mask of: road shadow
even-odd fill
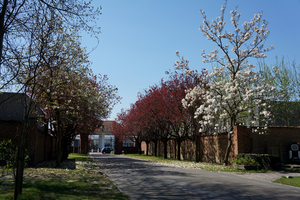
[[[299,199],[300,189],[281,185],[272,184],[267,182],[254,180],[220,173],[194,169],[185,169],[177,167],[173,167],[160,165],[153,162],[115,155],[100,155],[102,156],[91,157],[109,177],[124,193],[128,195],[130,199],[203,199],[289,199]]]

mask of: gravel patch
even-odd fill
[[[239,173],[233,172],[220,172],[218,173],[223,173],[232,175],[237,176],[244,178],[252,179],[257,180],[271,182],[281,178],[284,176],[287,177],[300,177],[300,173],[296,173],[282,172],[272,172],[260,173],[256,173],[238,172]]]

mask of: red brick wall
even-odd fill
[[[11,141],[17,145],[20,145],[21,139],[21,135],[23,131],[23,124],[19,122],[7,121],[0,121],[0,139],[1,141],[6,140],[13,140]]]
[[[39,131],[36,134],[35,146],[34,150],[35,154],[35,164],[48,160],[54,158],[55,152],[55,138],[49,135]]]
[[[54,154],[55,148],[55,138],[49,135],[46,135],[45,133],[38,130],[37,127],[36,119],[32,119],[29,124],[28,128],[28,132],[25,137],[25,146],[30,155],[31,160],[29,162],[32,164],[36,164],[40,162],[44,161],[48,159],[51,159]],[[19,122],[9,121],[11,122],[4,121],[0,121],[0,140],[6,140],[11,139],[14,144],[19,145],[20,145],[22,133],[23,133],[23,123]]]
[[[44,161],[45,161],[45,134],[41,133],[36,133],[35,144],[34,143],[35,147],[35,162],[38,163]]]
[[[252,133],[252,129],[244,127],[239,127],[238,135],[239,139],[239,153],[257,153],[264,154],[275,155],[279,156],[282,162],[288,162],[288,150],[290,142],[296,142],[300,143],[300,127],[269,127],[268,132],[264,134]]]
[[[221,163],[223,161],[228,143],[228,133],[223,133],[225,134],[204,136],[200,137],[200,161],[207,162]],[[229,159],[231,159],[236,155],[237,149],[237,138],[236,129],[233,135],[232,133],[232,143],[230,152],[229,157]]]
[[[237,135],[237,141],[238,143],[237,148],[237,152],[235,152],[235,154],[242,153],[252,153],[253,141],[252,137],[251,136],[252,130],[249,128],[242,126],[237,126],[236,129],[238,134]]]
[[[186,140],[181,143],[181,159],[186,160],[192,160],[194,159],[194,155],[193,142],[190,140]],[[167,154],[168,158],[177,158],[177,144],[175,140],[170,140],[168,141],[167,150]],[[162,142],[158,141],[157,148],[157,152],[158,156],[163,156],[164,154],[164,146]],[[149,155],[154,155],[155,153],[155,146],[154,142],[150,142],[149,145]],[[146,144],[144,141],[142,144],[142,152],[143,150],[146,155]]]
[[[280,157],[283,162],[288,162],[288,149],[290,142],[296,142],[300,143],[300,128],[290,127],[268,127],[268,133],[264,134],[252,133],[252,128],[248,128],[243,126],[236,126],[234,132],[232,135],[232,143],[231,150],[229,156],[229,160],[234,159],[237,154],[242,153],[256,153],[263,154],[276,155]],[[224,157],[228,142],[228,137],[227,133],[214,136],[204,136],[200,137],[199,143],[200,147],[200,161],[206,162],[210,162],[221,163]],[[181,143],[181,159],[188,160],[194,160],[194,146],[193,141],[187,140]],[[168,153],[168,158],[175,158],[177,153],[177,146],[175,140],[170,140],[167,147]],[[164,148],[162,142],[158,142],[158,156],[163,156]],[[155,146],[152,141],[149,145],[149,155],[154,155],[155,150]],[[142,150],[146,153],[146,144],[142,146]]]
[[[88,148],[88,134],[81,134],[80,137],[80,153],[84,153],[84,154],[88,153],[89,149]]]
[[[186,140],[181,143],[181,159],[186,160],[194,160],[194,146],[193,141],[189,140]]]
[[[146,146],[146,142],[143,141],[141,144],[141,145],[142,152],[143,150],[145,155],[147,153],[146,148],[147,150]]]
[[[53,159],[55,155],[55,148],[56,142],[56,138],[55,138],[48,134],[46,134],[46,155],[45,160]]]

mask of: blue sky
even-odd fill
[[[107,0],[93,0],[93,6],[102,6],[102,14],[97,22],[100,27],[102,33],[98,35],[99,41],[99,46],[90,54],[91,68],[95,74],[106,74],[111,84],[116,86],[119,90],[118,94],[122,97],[121,103],[115,106],[109,119],[114,120],[122,108],[126,109],[137,100],[137,94],[142,91],[159,82],[161,78],[165,77],[165,70],[174,69],[174,62],[178,59],[173,53],[178,50],[183,57],[189,60],[191,68],[201,70],[202,68],[211,69],[212,64],[203,64],[201,55],[202,48],[209,52],[217,48],[215,44],[205,38],[199,30],[203,20],[202,16],[199,12],[200,8],[205,11],[208,19],[211,20],[221,15],[221,6],[224,5],[224,0]],[[300,64],[300,11],[300,0],[290,0],[286,1],[280,0],[254,0],[248,1],[228,0],[227,7],[225,13],[226,27],[231,28],[229,12],[239,5],[238,11],[241,15],[241,24],[245,21],[250,21],[256,13],[263,11],[263,18],[269,22],[268,28],[271,32],[265,44],[266,47],[273,45],[275,49],[267,53],[266,63],[271,65],[275,63],[275,55],[279,57],[284,56],[291,61],[295,60],[298,65]],[[96,46],[97,40],[88,36],[83,33],[82,44],[89,50]],[[249,60],[253,64],[257,64],[257,60]]]

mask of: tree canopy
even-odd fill
[[[268,122],[270,119],[270,114],[266,101],[274,98],[273,94],[276,88],[268,84],[262,73],[252,70],[256,66],[247,63],[247,59],[252,58],[265,58],[265,53],[273,49],[273,45],[264,49],[264,43],[270,33],[267,27],[268,23],[262,18],[262,13],[255,14],[251,20],[240,25],[240,18],[241,14],[238,14],[237,9],[230,11],[231,17],[231,22],[234,31],[230,32],[225,29],[224,15],[227,1],[221,8],[221,15],[211,22],[206,17],[205,11],[199,10],[203,17],[203,25],[199,26],[201,31],[206,38],[214,43],[219,48],[207,53],[204,49],[201,55],[204,63],[216,62],[218,64],[213,70],[213,72],[207,74],[203,81],[208,86],[205,88],[196,87],[187,94],[186,98],[189,102],[191,97],[201,96],[205,103],[199,106],[195,113],[195,117],[202,116],[199,122],[201,126],[200,131],[206,134],[217,134],[223,132],[228,132],[228,144],[223,163],[228,165],[228,158],[232,142],[231,138],[234,128],[237,124],[244,124],[248,126],[257,126],[256,132],[263,133],[267,128]],[[181,57],[181,62],[177,61],[177,68],[184,68],[187,73],[191,71],[189,67],[188,62]],[[263,127],[258,129],[261,122]],[[176,52],[177,56],[180,53]]]

